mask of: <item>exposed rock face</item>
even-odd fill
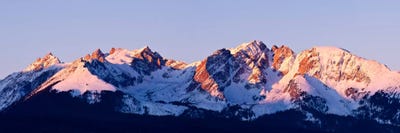
[[[146,47],[141,49],[132,57],[134,57],[131,64],[132,68],[133,68],[140,73],[142,73],[148,75],[152,72],[160,68],[165,65],[166,61],[163,57],[156,52],[154,52],[148,47]]]
[[[284,92],[285,92],[289,94],[291,98],[291,100],[299,100],[302,94],[304,95],[305,92],[302,92],[302,91],[299,87],[295,80],[290,80],[288,85],[287,86],[284,90]]]
[[[104,60],[105,54],[99,49],[98,49],[92,53],[91,57],[92,59],[96,59],[100,61],[100,62],[104,62],[105,58]]]
[[[166,66],[171,67],[175,69],[181,69],[186,68],[187,64],[183,62],[170,59],[163,58],[159,53],[152,51],[147,45],[146,47],[139,49],[130,51],[130,50],[119,48],[112,48],[110,51],[109,55],[106,57],[109,62],[115,64],[139,65],[141,64],[143,65],[147,63],[152,65],[148,66],[142,66],[143,68],[148,67],[147,69],[152,70],[156,70],[162,67],[162,66]]]
[[[63,64],[60,71],[52,66],[61,62],[51,54],[39,59],[28,68],[31,77],[20,78],[24,73],[10,76],[5,80],[0,80],[0,94],[6,98],[0,99],[0,104],[5,103],[0,109],[12,104],[13,100],[23,97],[31,98],[25,94],[35,95],[46,89],[50,89],[69,93],[79,96],[85,93],[84,97],[88,97],[90,104],[99,102],[102,98],[95,92],[108,91],[121,93],[121,112],[129,113],[155,115],[172,115],[176,116],[204,110],[219,112],[223,112],[231,117],[239,117],[244,120],[254,119],[263,115],[291,109],[295,109],[307,114],[307,118],[315,112],[349,116],[356,115],[373,115],[381,110],[375,107],[390,109],[389,105],[399,98],[400,74],[397,72],[393,72],[383,65],[376,62],[358,57],[343,49],[328,47],[317,47],[303,51],[297,55],[289,48],[285,46],[273,46],[270,50],[262,41],[252,41],[231,49],[220,49],[200,62],[188,65],[182,62],[167,59],[147,47],[136,50],[130,50],[118,48],[112,48],[109,53],[104,53],[99,49],[90,54],[71,63]],[[392,122],[398,122],[397,114],[379,116],[367,118],[388,120]],[[381,99],[389,99],[388,105]],[[41,71],[51,67],[51,71]],[[357,110],[359,114],[352,114]],[[78,94],[76,90],[83,91]],[[397,111],[392,109],[389,113]],[[358,109],[361,105],[363,109]]]
[[[228,50],[222,49],[215,52],[205,60],[204,60],[196,67],[196,71],[193,80],[199,84],[200,89],[204,90],[217,97],[224,98],[224,94],[227,88],[237,90],[237,88],[228,88],[233,84],[244,84],[246,90],[256,90],[260,91],[263,89],[268,89],[272,87],[270,86],[279,79],[283,70],[287,73],[294,60],[293,51],[284,46],[274,48],[274,50],[269,50],[263,42],[259,41],[253,41],[251,42],[242,44],[237,47]],[[275,62],[275,66],[279,67],[277,71],[272,65],[271,67],[273,61]],[[261,96],[253,96],[253,99],[262,99]],[[272,60],[274,56],[276,60]]]
[[[263,82],[261,83],[266,83],[267,81],[267,80],[263,73],[260,69],[261,68],[253,68],[251,73],[249,77],[248,78],[249,83],[255,84],[259,83]]]
[[[53,65],[61,63],[61,61],[55,56],[51,53],[49,53],[44,56],[45,57],[39,58],[34,62],[26,68],[24,70],[25,72],[30,71],[36,71],[41,70],[45,68],[47,68]]]
[[[228,87],[234,83],[237,84],[247,84],[245,89],[257,88],[257,84],[261,86],[267,82],[266,71],[269,67],[270,60],[269,55],[270,51],[263,42],[259,41],[253,41],[251,42],[242,44],[235,48],[227,50],[228,49],[222,49],[215,52],[210,56],[204,60],[197,66],[196,71],[194,77],[194,81],[200,83],[201,89],[205,90],[215,96],[222,98],[224,98],[223,94],[227,87]]]
[[[89,61],[93,60],[97,60],[101,62],[104,62],[105,60],[105,54],[99,49],[95,50],[90,56],[89,54],[84,57],[85,60]]]
[[[21,72],[17,72],[12,74],[8,76],[4,79],[0,81],[0,110],[2,110],[13,104],[24,97],[30,93],[35,89],[36,89],[45,82],[56,73],[64,67],[60,64],[60,60],[51,53],[47,53],[44,57],[38,59],[27,67]]]
[[[206,66],[206,62],[208,61],[204,60],[206,61],[202,61],[202,63],[197,67],[196,72],[194,76],[194,81],[199,82],[201,86],[200,87],[214,96],[223,98],[223,94],[218,90],[218,85],[207,70]]]
[[[234,66],[228,65],[233,62],[232,57],[229,50],[223,49],[216,51],[213,55],[209,57],[205,60],[203,60],[197,68],[194,77],[194,81],[195,81],[201,84],[201,89],[202,89],[208,92],[212,95],[220,98],[224,98],[224,97],[222,93],[223,90],[225,85],[229,85],[231,81],[230,82],[229,76]]]
[[[365,60],[351,54],[347,51],[340,49],[334,49],[330,52],[323,48],[313,48],[313,49],[305,51],[301,54],[307,54],[300,61],[298,73],[303,74],[307,73],[316,77],[324,79],[333,80],[337,82],[344,81],[349,81],[362,82],[368,84],[371,80],[365,72],[365,70],[368,66],[362,65],[367,61],[362,61]],[[376,63],[371,62],[371,66]],[[324,53],[326,55],[320,55]]]
[[[288,47],[284,45],[283,45],[279,47],[275,45],[274,45],[271,50],[272,50],[274,54],[273,57],[273,65],[272,63],[273,68],[280,71],[285,75],[288,73],[290,66],[294,59],[294,52]]]
[[[303,75],[308,73],[316,77],[320,77],[320,67],[321,67],[319,63],[319,53],[316,52],[315,48],[312,49],[304,52],[300,55],[300,62],[298,65],[298,70],[297,74],[299,75]],[[301,58],[304,54],[306,56],[302,58]]]
[[[116,48],[111,48],[111,51],[110,49],[109,54],[114,54],[116,50]]]
[[[265,83],[267,79],[266,78],[263,72],[263,70],[267,69],[270,66],[269,61],[270,60],[268,56],[269,50],[263,42],[259,41],[251,41],[253,42],[243,44],[234,49],[229,50],[233,53],[233,55],[239,64],[245,64],[242,66],[242,71],[247,71],[245,70],[250,71],[250,76],[249,74],[248,79],[249,83],[255,84],[260,83]]]

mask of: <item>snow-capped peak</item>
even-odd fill
[[[134,57],[141,59],[146,59],[150,61],[151,60],[153,59],[151,58],[157,58],[159,59],[164,58],[158,53],[153,51],[147,46],[146,46],[142,48],[137,50],[134,50]]]
[[[138,71],[140,71],[143,73],[148,73],[152,71],[158,69],[159,69],[164,66],[170,67],[176,69],[184,69],[187,65],[186,63],[169,59],[166,59],[156,52],[151,50],[148,46],[142,47],[144,48],[134,50],[130,50],[119,48],[112,48],[106,58],[107,61],[113,64],[124,64],[128,65],[132,67]],[[146,69],[147,72],[140,70],[138,69]],[[151,71],[147,71],[147,70],[151,70]]]
[[[390,71],[386,66],[375,61],[362,58],[355,55],[344,49],[333,47],[315,47],[308,50],[306,50],[297,55],[297,56],[290,71],[283,78],[280,82],[287,83],[291,79],[297,75],[308,75],[316,78],[325,84],[329,87],[334,89],[345,98],[349,96],[345,93],[350,89],[357,90],[361,94],[374,93],[380,89],[400,85],[400,76],[398,73]],[[362,98],[361,96],[356,99]]]
[[[179,115],[188,108],[196,108],[220,111],[229,106],[234,105],[254,113],[256,117],[290,109],[304,103],[314,107],[316,102],[323,113],[331,113],[341,115],[351,115],[360,105],[361,98],[372,95],[376,92],[390,87],[398,93],[400,84],[400,74],[375,61],[365,59],[352,54],[347,50],[334,47],[316,47],[301,52],[296,55],[288,46],[272,46],[270,50],[262,41],[253,41],[239,45],[235,48],[218,50],[203,60],[189,65],[182,62],[166,59],[156,52],[151,50],[148,46],[135,50],[130,50],[119,48],[112,48],[109,53],[104,53],[98,49],[84,57],[49,73],[42,71],[36,71],[32,73],[21,73],[35,75],[42,72],[48,80],[39,77],[35,87],[30,88],[35,90],[29,94],[30,96],[48,88],[60,91],[66,91],[75,90],[73,94],[80,95],[87,91],[121,91],[124,95],[123,103],[129,106],[124,108],[123,112],[143,114],[148,111],[150,115],[159,114],[168,114]],[[40,58],[25,70],[29,71],[42,69],[61,62],[50,53],[44,57]],[[28,85],[30,75],[20,81],[11,77],[7,81],[18,81],[21,85],[21,89]],[[14,88],[13,84],[2,85],[0,80],[0,88]],[[13,89],[6,89],[8,93],[4,93],[12,97]],[[19,77],[18,73],[13,77]]]
[[[229,49],[233,55],[234,55],[240,52],[244,52],[250,55],[251,57],[251,55],[255,55],[260,53],[266,49],[267,48],[265,44],[261,41],[253,40],[253,41],[246,43],[244,43],[235,48],[233,48]]]
[[[35,71],[50,67],[50,66],[61,63],[61,61],[55,56],[50,52],[51,53],[46,54],[44,57],[40,58],[39,58],[34,62],[28,66],[28,67],[23,70],[25,72],[31,71]]]
[[[147,46],[144,47],[140,49],[130,50],[119,48],[112,48],[110,51],[109,55],[106,57],[107,61],[108,61],[114,64],[131,64],[134,59],[147,60],[151,62],[152,60],[156,59],[162,59],[163,57],[156,52],[154,52]]]
[[[136,53],[136,52],[121,48],[112,48],[110,51],[109,55],[106,58],[107,61],[114,64],[130,64],[132,61],[134,53]]]

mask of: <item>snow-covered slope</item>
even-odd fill
[[[293,75],[302,74],[306,74],[317,78],[325,84],[332,88],[336,89],[338,93],[342,95],[343,97],[347,97],[346,93],[346,89],[353,88],[360,89],[360,92],[368,92],[373,93],[380,89],[399,85],[400,81],[400,75],[394,71],[390,71],[386,66],[375,61],[365,59],[354,55],[345,50],[337,48],[331,47],[316,47],[309,50],[304,51],[298,55],[294,64],[294,69],[288,73],[287,79],[291,79]]]
[[[39,58],[25,69],[23,71],[14,73],[8,76],[4,79],[0,81],[0,111],[6,108],[15,102],[19,100],[41,85],[44,82],[60,70],[65,67],[65,64],[61,64],[60,60],[52,54],[50,53],[41,58]]]
[[[39,59],[22,72],[12,74],[0,82],[0,109],[4,109],[23,97],[27,100],[37,94],[51,90],[59,92],[69,92],[76,97],[81,97],[98,94],[104,91],[123,93],[121,108],[117,111],[127,113],[158,115],[170,115],[179,116],[195,110],[205,110],[229,114],[244,120],[257,118],[261,116],[291,109],[301,110],[309,116],[315,111],[326,114],[333,114],[343,116],[355,116],[378,113],[372,108],[366,108],[376,103],[373,99],[377,94],[399,99],[400,74],[375,61],[365,59],[357,56],[344,49],[332,47],[315,47],[296,54],[287,46],[274,46],[270,48],[260,41],[251,41],[234,48],[217,50],[206,58],[196,63],[188,64],[182,62],[164,58],[158,53],[153,51],[148,47],[135,50],[130,50],[119,48],[112,48],[108,53],[104,53],[99,49],[70,63],[61,64],[59,60],[51,54]],[[372,118],[396,123],[395,119],[380,117]],[[102,101],[101,96],[87,101],[91,104]],[[85,92],[91,93],[84,96]]]
[[[365,59],[352,54],[346,50],[333,47],[317,47],[301,52],[296,58],[290,71],[279,81],[279,85],[287,85],[292,79],[298,75],[305,75],[314,78],[331,89],[336,93],[339,94],[344,101],[352,102],[353,106],[348,109],[352,110],[357,108],[358,101],[367,95],[371,95],[380,90],[392,87],[397,87],[400,83],[400,75],[397,73],[389,70],[386,66],[375,61]]]

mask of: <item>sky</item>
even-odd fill
[[[386,65],[393,70],[400,70],[400,63],[398,59],[400,51],[400,1],[396,0],[391,1],[387,0],[374,1],[364,0],[273,0],[142,0],[34,0],[0,0],[0,55],[1,59],[0,72],[0,79],[13,72],[20,71],[39,57],[51,52],[65,62],[70,62],[99,48],[106,52],[113,47],[136,49],[148,46],[154,51],[158,52],[164,57],[184,61],[188,63],[204,59],[214,51],[221,48],[230,48],[252,40],[262,40],[269,48],[273,45],[287,45],[297,53],[315,46],[334,46],[344,48],[361,57],[376,60]]]

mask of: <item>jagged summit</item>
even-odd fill
[[[266,46],[262,41],[256,40],[252,40],[252,41],[240,44],[240,45],[235,48],[237,49],[241,49],[252,48],[256,48],[265,49],[266,47]]]
[[[148,45],[147,45],[142,48],[137,50],[140,52],[152,52],[152,51]]]
[[[120,48],[111,48],[109,55],[106,58],[109,62],[117,64],[131,64],[134,59],[149,60],[154,60],[154,58],[160,59],[164,58],[161,55],[156,52],[154,52],[147,46],[144,47],[140,49],[131,50]]]
[[[31,64],[26,68],[22,71],[28,72],[26,71],[34,71],[41,70],[45,68],[47,68],[53,65],[61,63],[61,62],[57,57],[52,54],[54,53],[49,52],[49,53],[44,56],[44,57],[36,59],[36,61]]]
[[[48,56],[54,56],[52,52],[50,52],[46,54],[45,57]]]
[[[97,60],[101,62],[104,62],[105,60],[105,55],[100,49],[96,49],[93,53],[92,51],[92,54],[89,54],[84,57],[85,60],[89,61],[93,60]]]
[[[325,85],[331,88],[340,95],[345,98],[350,98],[356,101],[362,99],[366,95],[370,93],[374,93],[382,89],[400,85],[400,75],[394,72],[393,72],[384,65],[375,61],[366,59],[355,55],[344,49],[340,48],[323,46],[324,47],[316,47],[300,52],[295,58],[291,64],[293,65],[279,83],[287,84],[295,77],[299,75],[306,75],[317,79]],[[350,90],[354,91],[352,96],[348,94]]]
[[[232,54],[237,54],[239,52],[245,52],[251,55],[253,55],[265,50],[268,47],[261,41],[253,40],[253,41],[241,44],[237,47],[235,48],[231,48],[230,50]]]
[[[109,52],[109,54],[114,54],[116,50],[116,48],[112,47]]]
[[[156,59],[160,59],[164,58],[159,54],[160,53],[154,52],[147,46],[144,47],[140,49],[134,51],[137,53],[134,55],[136,58],[145,59],[151,62],[152,60]]]
[[[181,69],[186,68],[187,64],[183,62],[170,59],[167,59],[163,57],[157,52],[151,50],[149,46],[146,46],[140,49],[130,50],[129,50],[121,48],[113,48],[111,49],[109,54],[106,58],[107,61],[112,63],[115,64],[123,64],[134,65],[136,61],[137,62],[143,62],[141,61],[148,62],[151,64],[154,64],[159,67],[163,66],[164,65],[172,67],[176,69]]]
[[[110,98],[100,96],[103,91],[121,96],[114,99],[117,103],[118,108],[112,108],[119,112],[152,115],[193,116],[205,111],[210,111],[227,118],[238,118],[244,120],[252,120],[262,116],[290,110],[297,110],[305,114],[307,119],[319,119],[312,116],[317,112],[317,116],[328,114],[353,117],[361,115],[365,118],[399,124],[398,113],[400,106],[392,106],[393,101],[400,101],[400,73],[390,70],[386,66],[375,61],[365,59],[355,55],[344,49],[333,47],[315,47],[301,52],[297,54],[287,46],[273,46],[269,49],[262,41],[251,41],[230,49],[219,49],[199,62],[189,65],[185,63],[165,58],[147,46],[140,49],[132,50],[117,48],[111,48],[109,53],[103,53],[99,48],[83,58],[54,69],[44,69],[61,62],[54,55],[50,53],[34,62],[25,71],[33,71],[29,73],[16,73],[0,81],[0,109],[6,108],[23,98],[29,101],[31,97],[40,96],[41,93],[56,93],[71,94],[91,104],[104,101],[111,103]],[[394,112],[385,113],[384,117],[381,110],[389,110]],[[43,69],[47,71],[37,71]]]

